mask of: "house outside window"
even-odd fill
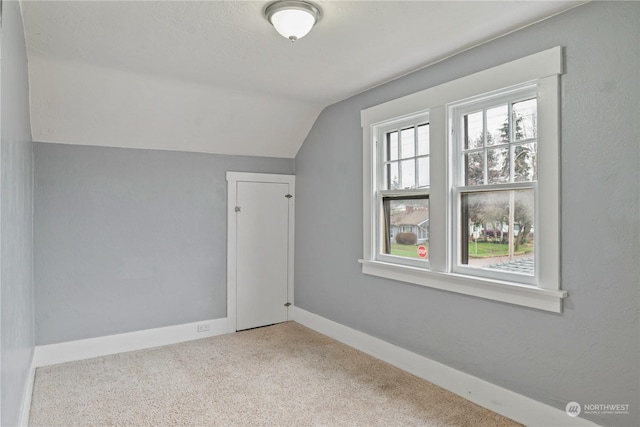
[[[363,273],[436,288],[560,313],[566,293],[560,289],[559,248],[559,77],[562,73],[562,48],[556,47],[400,98],[362,111],[363,145],[363,257],[360,261]]]

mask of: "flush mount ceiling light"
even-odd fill
[[[299,0],[280,0],[269,4],[265,9],[264,14],[267,20],[272,24],[279,34],[293,42],[303,37],[309,33],[312,28],[319,20],[321,16],[321,9],[316,5],[310,2]]]

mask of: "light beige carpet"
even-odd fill
[[[241,426],[340,426],[510,426],[518,424],[416,377],[293,322],[288,322],[274,326],[168,346],[40,368],[36,372],[29,425],[40,426],[110,425],[153,426],[196,425]]]

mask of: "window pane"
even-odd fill
[[[518,102],[513,104],[513,119],[515,123],[515,140],[517,141],[529,139],[537,139],[537,99],[534,98],[529,100]]]
[[[418,126],[418,155],[428,155],[430,150],[429,141],[429,124],[427,124]]]
[[[487,158],[488,180],[488,184],[504,183],[509,182],[510,169],[509,160],[509,150],[507,146],[498,148],[487,150]]]
[[[509,134],[508,111],[508,107],[506,104],[501,106],[495,107],[487,110],[486,114],[487,120],[487,146],[497,144],[508,143],[510,139]]]
[[[514,170],[514,182],[532,181],[537,180],[537,143],[531,143],[529,144],[515,145],[513,148]]]
[[[483,147],[483,114],[482,111],[470,114],[463,116],[464,138],[464,149],[471,149]]]
[[[386,161],[391,160],[398,160],[398,131],[393,132],[387,133],[387,145],[385,151]]]
[[[409,160],[405,160],[401,162],[402,178],[400,184],[400,188],[405,189],[411,189],[416,187],[415,170],[415,159],[411,159]]]
[[[384,188],[388,190],[394,190],[400,188],[399,185],[398,162],[393,162],[386,165],[384,169],[385,174],[384,177],[384,181],[385,185]]]
[[[422,157],[418,159],[418,187],[424,187],[429,186],[430,182],[429,157]]]
[[[390,189],[389,179],[390,171],[390,164],[384,164],[382,168],[383,173],[382,188],[386,190]]]
[[[484,157],[483,152],[478,152],[474,153],[465,154],[465,167],[466,175],[465,179],[466,185],[482,185],[484,182]]]
[[[461,196],[461,213],[462,223],[460,264],[473,267],[508,272],[514,272],[531,276],[534,275],[534,189],[499,191],[465,194]]]
[[[385,199],[385,212],[387,213],[386,230],[387,244],[382,253],[404,257],[428,260],[429,238],[429,200],[427,195],[423,198],[391,199]]]
[[[415,157],[415,128],[409,128],[401,131],[401,157],[404,158]]]

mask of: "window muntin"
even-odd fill
[[[381,156],[382,160],[383,180],[382,190],[405,190],[419,188],[425,188],[429,186],[429,123],[420,123],[408,127],[390,128],[382,131],[383,149]]]
[[[461,135],[460,159],[455,160],[465,165],[461,168],[464,178],[456,184],[469,186],[533,181],[537,181],[537,101],[534,89],[529,89],[515,101],[494,105],[489,101],[486,106],[478,111],[466,112],[464,106],[456,107],[458,120],[456,120],[457,134]]]
[[[458,103],[450,107],[454,118],[454,139],[457,149],[452,150],[454,167],[457,171],[453,185],[455,211],[458,218],[458,227],[454,227],[454,272],[508,280],[516,283],[535,284],[536,247],[535,242],[537,159],[537,95],[535,86],[526,86],[466,102]]]

